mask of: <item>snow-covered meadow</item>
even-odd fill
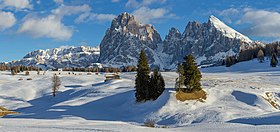
[[[232,131],[275,131],[280,130],[280,114],[279,110],[280,102],[280,67],[270,68],[269,62],[259,63],[255,60],[251,61],[239,63],[229,68],[225,67],[214,67],[201,69],[203,76],[202,81],[202,85],[207,93],[207,98],[205,102],[193,101],[180,102],[175,99],[174,85],[177,74],[174,72],[164,72],[162,73],[166,83],[166,91],[155,101],[137,104],[134,97],[134,83],[135,73],[120,73],[121,79],[107,82],[104,82],[105,79],[104,74],[99,75],[83,73],[75,75],[62,72],[60,76],[62,83],[60,91],[56,97],[51,97],[51,78],[53,74],[59,72],[46,72],[46,75],[38,75],[32,71],[30,76],[24,76],[23,73],[12,77],[9,72],[0,72],[0,106],[19,112],[21,114],[7,116],[0,119],[0,131],[107,131],[206,131],[223,131],[227,130]],[[148,120],[152,121],[156,123],[156,128],[145,127],[143,123]],[[32,77],[32,80],[25,80]],[[274,107],[270,104],[274,102]],[[24,80],[19,81],[20,77]]]

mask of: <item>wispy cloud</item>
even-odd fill
[[[280,13],[276,11],[274,11],[259,9],[247,8],[249,7],[242,8],[238,7],[240,8],[231,8],[220,11],[219,15],[223,17],[223,21],[224,20],[228,23],[233,23],[239,25],[243,25],[244,29],[243,30],[245,34],[256,37],[265,37],[269,38],[280,39],[280,31],[279,33],[280,25]]]
[[[109,21],[113,21],[111,20],[117,17],[117,16],[113,14],[105,14],[89,13],[86,13],[82,14],[78,17],[75,19],[75,23],[83,23],[91,21],[104,22]]]
[[[256,10],[252,9],[250,10],[246,10],[244,14],[238,22],[240,24],[250,24],[250,27],[246,29],[246,32],[250,35],[256,36],[259,37],[273,37],[279,39],[280,39],[280,30],[279,32],[280,26],[280,13],[278,12],[262,10]]]
[[[86,12],[90,12],[91,11],[91,7],[89,5],[85,4],[84,5],[76,6],[68,6],[62,5],[56,9],[52,10],[51,12],[58,17],[63,18],[65,16],[69,16],[77,14],[81,14]]]
[[[16,19],[13,13],[9,12],[6,12],[0,11],[0,30],[4,30],[13,26],[14,24],[15,26],[16,20]]]
[[[142,22],[143,23],[152,23],[150,22],[155,23],[160,22],[160,20],[169,19],[175,19],[178,17],[174,14],[170,13],[170,11],[168,9],[162,8],[151,9],[147,7],[142,7],[136,10],[132,13],[138,21]]]
[[[138,8],[144,6],[149,6],[155,3],[159,3],[162,4],[166,2],[166,0],[139,0],[141,1],[133,0],[129,0],[127,1],[125,6],[128,8]]]
[[[58,40],[67,40],[71,38],[72,37],[73,31],[70,27],[65,26],[61,21],[60,19],[53,15],[49,15],[49,16],[41,18],[37,17],[26,18],[26,19],[21,26],[18,31],[20,33],[26,33],[36,38],[40,37],[44,37],[51,38]]]
[[[14,8],[17,10],[15,11],[26,9],[32,9],[33,7],[30,0],[2,0],[1,7],[4,8]]]

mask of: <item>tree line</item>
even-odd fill
[[[272,42],[274,43],[267,44],[264,46],[257,46],[253,48],[250,48],[246,50],[241,50],[238,55],[231,56],[227,56],[223,62],[222,65],[226,65],[226,67],[230,67],[230,66],[239,62],[252,60],[257,58],[262,64],[265,60],[263,59],[266,57],[270,58],[272,68],[273,67],[275,67],[278,63],[278,59],[280,56],[280,42],[278,41],[276,42]]]

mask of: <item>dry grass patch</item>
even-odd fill
[[[18,112],[11,111],[3,107],[0,107],[0,117],[11,114],[18,114]]]
[[[275,103],[278,101],[275,99],[274,99],[271,92],[267,92],[264,94],[268,97],[263,97],[268,103],[276,109],[280,109],[280,108],[279,104]]]
[[[176,99],[181,101],[192,100],[197,100],[201,102],[205,102],[203,101],[206,100],[207,96],[206,98],[206,92],[203,90],[199,90],[201,91],[196,91],[188,93],[187,93],[180,91],[176,92]]]
[[[152,119],[147,119],[146,121],[145,119],[144,126],[149,127],[153,127],[154,129],[156,122],[156,121]]]

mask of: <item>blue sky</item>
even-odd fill
[[[85,45],[90,46],[97,46],[101,41],[107,29],[110,25],[113,18],[123,12],[127,12],[135,15],[136,19],[144,23],[153,24],[160,34],[163,39],[171,27],[176,27],[182,32],[189,21],[195,20],[201,22],[207,22],[210,15],[214,15],[238,31],[248,36],[253,40],[258,40],[268,42],[275,41],[280,39],[280,2],[276,0],[195,0],[0,0],[0,61],[8,61],[20,59],[27,53],[34,50],[52,48],[58,47],[66,45],[75,46]]]

